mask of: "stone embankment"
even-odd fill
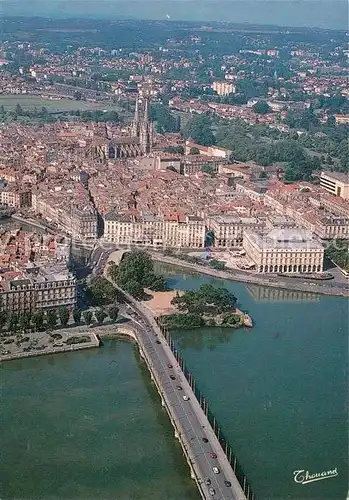
[[[154,251],[150,253],[154,260],[189,270],[192,272],[209,275],[213,277],[225,279],[238,282],[249,283],[272,288],[279,288],[289,290],[294,290],[314,293],[326,295],[349,297],[349,287],[342,283],[342,286],[326,282],[322,283],[307,283],[294,278],[279,277],[271,279],[260,274],[243,273],[239,271],[234,271],[230,272],[217,270],[207,266],[195,264],[170,256],[166,256],[160,253]]]

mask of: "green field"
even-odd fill
[[[83,101],[79,101],[65,98],[60,100],[53,100],[30,95],[14,95],[0,95],[0,106],[4,106],[5,110],[8,111],[14,109],[18,103],[23,109],[29,109],[46,107],[48,110],[55,111],[87,110],[104,109],[115,109],[112,103],[96,103]]]

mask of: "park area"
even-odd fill
[[[81,111],[109,109],[113,107],[111,103],[100,102],[98,103],[87,101],[76,100],[65,98],[60,99],[58,98],[52,99],[45,97],[31,95],[15,94],[17,95],[0,94],[0,108],[2,105],[7,112],[15,109],[18,104],[25,110],[33,110],[35,107],[39,109],[43,107],[52,112],[80,110]]]

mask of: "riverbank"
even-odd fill
[[[349,289],[342,287],[325,283],[315,283],[295,282],[295,278],[277,278],[273,277],[273,282],[269,278],[262,275],[252,274],[246,274],[239,272],[231,272],[216,270],[207,266],[190,263],[180,259],[173,257],[166,256],[157,252],[150,252],[153,259],[157,261],[184,269],[188,269],[194,273],[205,274],[213,277],[220,278],[243,283],[249,283],[272,288],[277,288],[315,293],[325,295],[349,297]]]

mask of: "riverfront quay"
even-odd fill
[[[326,281],[321,282],[308,280],[304,282],[304,278],[292,278],[284,276],[264,275],[261,273],[250,273],[236,270],[226,271],[216,270],[208,266],[190,263],[172,256],[166,256],[158,252],[151,251],[150,253],[154,261],[177,268],[178,275],[182,270],[185,271],[193,272],[231,281],[254,284],[266,287],[314,293],[315,292],[319,294],[326,295],[349,297],[349,281],[342,277],[340,283],[334,283]]]

